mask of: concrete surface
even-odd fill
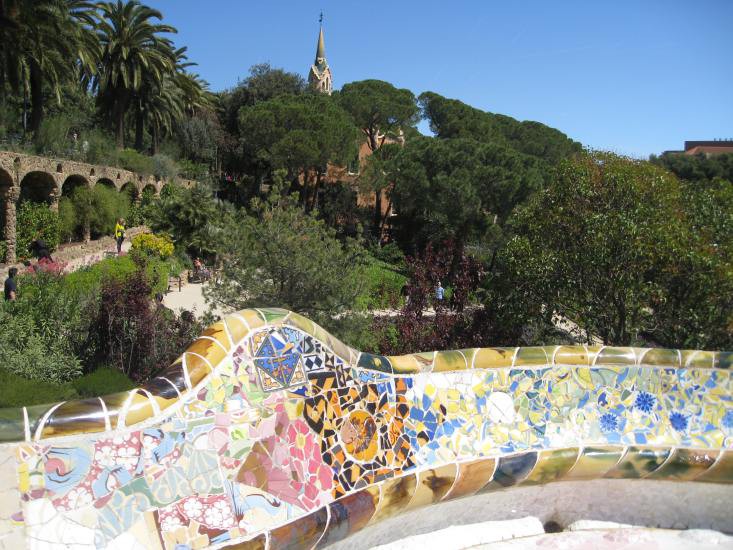
[[[733,533],[733,491],[729,486],[705,483],[638,480],[601,480],[550,483],[542,486],[513,488],[443,503],[412,511],[367,527],[353,536],[329,546],[330,549],[348,550],[382,545],[412,536],[429,533],[452,526],[459,526],[487,521],[509,520],[534,516],[544,525],[551,521],[563,528],[579,520],[609,521],[637,525],[670,529],[710,529],[726,533]]]

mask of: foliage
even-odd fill
[[[205,256],[215,252],[222,215],[221,209],[213,197],[210,189],[203,185],[198,185],[190,189],[171,187],[166,194],[161,193],[161,199],[150,205],[147,211],[148,221],[152,230],[158,234],[169,234],[176,246],[189,251],[195,256]]]
[[[717,198],[700,196],[696,202],[687,194],[673,175],[649,163],[599,153],[572,161],[562,162],[552,183],[520,210],[514,225],[517,235],[510,241],[504,256],[514,285],[525,289],[527,304],[544,304],[548,313],[555,313],[576,323],[591,334],[599,335],[607,345],[628,345],[651,340],[671,347],[731,344],[730,304],[733,298],[730,282],[731,262],[730,250],[718,251],[709,237],[716,229],[726,233],[730,242],[730,214],[726,213],[718,221],[701,218],[695,211],[699,206],[705,210],[717,208]]]
[[[361,130],[372,152],[384,145],[385,140],[398,138],[399,132],[409,127],[413,127],[417,124],[419,117],[419,109],[414,95],[410,90],[395,88],[392,84],[378,80],[365,80],[344,85],[337,97],[340,104],[352,117],[356,126]]]
[[[157,235],[150,233],[142,233],[132,237],[132,248],[148,254],[160,257],[162,259],[166,259],[172,255],[174,251],[174,246],[172,240],[166,235]]]
[[[102,396],[113,393],[131,390],[137,385],[121,372],[115,369],[107,367],[100,367],[94,371],[72,381],[72,385],[78,393],[80,398],[90,398]]]
[[[667,169],[682,179],[692,182],[699,182],[710,183],[718,177],[733,183],[733,153],[712,155],[708,157],[704,154],[690,155],[675,153],[665,153],[658,157],[652,156],[650,161]]]
[[[122,218],[127,218],[130,207],[130,197],[125,193],[120,193],[115,189],[98,183],[93,189],[91,193],[91,208],[89,218],[92,236],[107,235],[113,234],[117,219]]]
[[[153,305],[150,298],[153,288],[149,279],[140,269],[126,279],[119,281],[110,279],[103,282],[98,309],[92,312],[92,325],[97,328],[89,335],[96,353],[92,361],[96,364],[105,364],[117,369],[137,382],[144,381],[169,363],[191,340],[194,334],[202,330],[197,324],[178,320],[167,310]]]
[[[406,258],[409,277],[405,290],[407,299],[396,318],[379,318],[374,321],[374,332],[378,334],[380,352],[388,354],[397,354],[465,347],[481,340],[481,334],[471,329],[473,312],[466,311],[471,296],[478,287],[484,274],[480,264],[460,251],[449,241],[436,248],[429,244],[420,256]],[[451,298],[438,303],[434,298],[438,282],[452,289]],[[431,305],[435,312],[431,315],[425,314]]]
[[[13,408],[65,401],[78,398],[78,394],[71,383],[56,384],[23,377],[12,373],[4,368],[0,368],[0,408]]]
[[[135,385],[126,377],[118,371],[103,367],[89,374],[81,376],[69,382],[58,384],[28,379],[11,373],[5,369],[0,368],[0,408],[10,407],[14,408],[39,404],[45,404],[82,398],[88,398],[101,396],[132,389]]]
[[[3,240],[0,240],[0,263],[4,262],[5,260],[6,255],[7,251],[7,241]]]
[[[357,310],[381,310],[401,307],[402,297],[401,292],[407,281],[407,277],[397,272],[389,264],[373,259],[364,266],[365,288],[363,292],[358,298],[355,305]]]
[[[50,210],[47,204],[28,201],[22,201],[18,207],[16,227],[17,228],[16,243],[17,256],[21,259],[30,257],[29,247],[32,241],[39,237],[43,239],[51,251],[56,249],[60,241],[59,217],[57,213]]]
[[[312,215],[303,213],[290,197],[281,196],[282,182],[279,174],[280,182],[275,185],[266,202],[256,200],[253,206],[256,217],[241,214],[230,220],[219,244],[223,261],[220,283],[205,289],[207,299],[236,309],[277,305],[297,311],[318,320],[352,308],[363,287],[361,268],[364,253],[351,239],[341,243],[336,237],[334,231]]]
[[[122,149],[116,152],[116,164],[125,169],[144,175],[154,175],[156,167],[154,160],[150,157],[139,152],[133,149]]]
[[[41,127],[44,111],[44,90],[49,87],[57,101],[61,100],[61,84],[71,75],[78,75],[80,70],[87,71],[92,70],[96,59],[97,49],[91,28],[93,21],[93,5],[83,0],[16,0],[0,3],[0,87],[8,84],[11,91],[19,95],[23,89],[30,91],[31,108],[30,129],[33,133]]]
[[[409,142],[391,163],[390,176],[394,184],[392,195],[399,216],[398,237],[404,250],[419,250],[429,242],[451,239],[459,243],[459,248],[469,241],[481,239],[494,239],[514,207],[540,187],[542,176],[537,161],[500,145],[484,144],[468,139],[439,140],[432,138],[419,138]]]
[[[82,366],[74,351],[82,345],[83,335],[78,330],[84,323],[82,312],[85,302],[84,297],[62,292],[63,282],[58,274],[41,271],[34,274],[20,277],[18,283],[19,290],[17,301],[5,303],[0,312],[0,365],[9,372],[31,379],[56,383],[65,382],[82,374]]]
[[[349,116],[332,98],[319,94],[308,94],[297,96],[279,96],[240,110],[239,123],[243,153],[251,158],[251,163],[260,167],[264,174],[270,174],[277,169],[286,169],[289,180],[294,181],[304,174],[305,182],[302,197],[304,204],[309,208],[315,206],[318,193],[328,163],[344,165],[356,149],[356,133]]]
[[[471,139],[482,143],[502,145],[521,153],[536,157],[552,165],[581,151],[581,145],[568,138],[564,133],[537,122],[527,121],[518,121],[508,116],[484,112],[456,100],[445,98],[433,92],[426,92],[418,96],[424,117],[428,119],[432,132],[440,139],[453,139],[458,138]]]

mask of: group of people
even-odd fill
[[[37,260],[40,265],[53,262],[48,245],[43,239],[40,232],[39,232],[30,244],[28,249]],[[8,276],[4,282],[4,301],[14,301],[17,296],[17,286],[16,279],[18,272],[17,267],[11,267],[8,272]],[[119,218],[116,223],[114,231],[114,236],[117,249],[117,254],[120,255],[122,250],[122,244],[125,238],[125,219]],[[25,265],[31,265],[28,261]]]

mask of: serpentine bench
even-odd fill
[[[53,547],[148,549],[223,547],[278,549],[324,547],[406,511],[469,496],[571,480],[632,478],[729,484],[733,478],[733,389],[730,381],[731,353],[658,349],[591,347],[482,348],[387,357],[361,353],[343,344],[307,318],[282,309],[259,309],[232,314],[205,331],[166,372],[140,389],[98,398],[0,411],[0,548]]]

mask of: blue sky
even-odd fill
[[[198,62],[197,70],[215,92],[232,86],[247,75],[250,65],[262,62],[306,75],[315,53],[319,11],[323,9],[327,56],[337,88],[350,81],[378,78],[419,93],[430,90],[491,112],[506,114],[522,120],[536,120],[557,128],[588,146],[640,157],[682,147],[684,140],[733,138],[733,0],[486,0],[442,2],[435,0],[408,1],[294,0],[206,0],[148,0],[144,3],[163,11],[166,21],[180,29],[175,43],[188,46],[191,60]]]

